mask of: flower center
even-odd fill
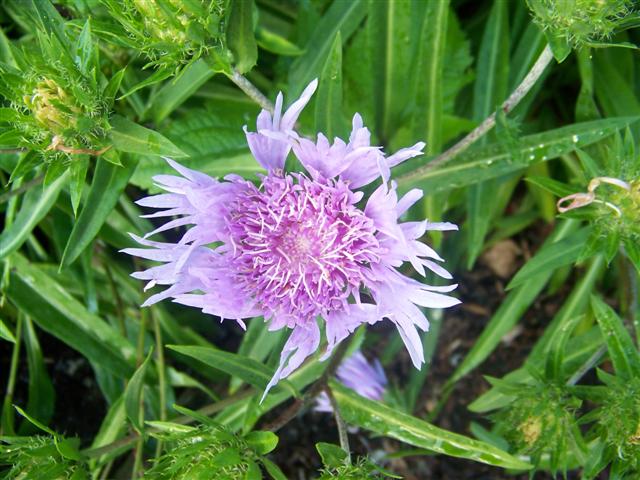
[[[289,324],[307,321],[322,313],[343,308],[351,295],[358,291],[369,265],[380,260],[380,250],[372,220],[354,205],[358,198],[340,181],[321,183],[310,180],[303,175],[271,176],[264,177],[260,190],[251,184],[244,196],[236,202],[228,219],[230,242],[233,246],[234,265],[238,281],[244,285],[245,289],[270,316],[287,315]]]

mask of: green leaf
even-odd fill
[[[348,455],[342,448],[336,445],[324,442],[318,442],[315,446],[322,459],[322,462],[325,467],[332,468],[337,468],[343,465]]]
[[[17,405],[14,405],[14,408],[25,418],[30,422],[41,430],[55,437],[57,436],[56,432],[51,429],[45,425],[41,422],[34,418]]]
[[[612,308],[602,301],[598,296],[591,295],[591,305],[605,340],[611,361],[617,375],[624,379],[632,379],[640,376],[640,355],[629,333],[625,327],[621,319]]]
[[[109,132],[109,136],[115,149],[122,152],[134,153],[144,155],[149,155],[166,156],[174,158],[179,158],[187,156],[183,152],[170,141],[159,133],[132,122],[126,118],[116,115],[110,121],[112,128]]]
[[[272,53],[283,56],[301,56],[305,51],[301,49],[296,45],[277,33],[270,30],[264,27],[258,26],[256,30],[256,38],[258,46],[263,49]]]
[[[526,181],[543,189],[551,193],[556,196],[561,197],[569,195],[576,192],[575,188],[546,176],[527,176],[525,179]],[[578,149],[577,153],[581,152]]]
[[[128,89],[126,93],[125,93],[117,99],[121,100],[142,89],[153,85],[158,83],[172,76],[173,75],[173,71],[169,69],[158,69],[148,76],[143,80]]]
[[[449,22],[449,0],[441,0],[436,2],[424,2],[426,10],[422,15],[422,23],[420,27],[420,35],[417,40],[418,50],[416,56],[418,60],[417,71],[419,73],[415,76],[416,106],[413,118],[412,130],[414,138],[424,138],[427,144],[424,152],[434,154],[440,151],[443,141],[444,79],[445,63],[445,53],[449,34],[454,32],[455,22]]]
[[[6,257],[18,249],[22,245],[39,222],[44,218],[55,203],[61,189],[69,176],[65,174],[46,187],[35,186],[29,192],[25,194],[21,207],[13,223],[4,230],[0,236],[0,260]]]
[[[267,431],[254,431],[247,434],[244,439],[255,452],[259,455],[266,455],[275,449],[278,443],[278,437],[275,433]]]
[[[511,289],[521,285],[528,281],[533,277],[542,273],[549,272],[566,265],[576,262],[591,233],[591,228],[585,227],[566,237],[553,243],[547,243],[528,261],[524,265],[513,278],[506,288]]]
[[[257,61],[258,56],[253,24],[253,16],[254,4],[253,0],[238,0],[231,3],[231,10],[229,16],[227,28],[227,44],[234,56],[234,64],[237,71],[242,74],[250,71]]]
[[[124,398],[122,394],[110,407],[103,419],[99,430],[91,444],[92,449],[107,445],[118,439],[126,426],[126,412],[124,406]],[[104,460],[103,456],[100,460]]]
[[[34,417],[39,419],[42,423],[49,423],[54,413],[54,406],[56,395],[54,388],[45,366],[41,348],[32,321],[29,317],[25,317],[24,330],[24,344],[26,348],[28,371],[29,369],[28,401],[26,410]]]
[[[274,373],[265,365],[253,359],[229,352],[222,351],[207,347],[195,346],[167,345],[167,348],[188,356],[192,357],[212,367],[223,371],[232,376],[237,376],[247,383],[255,387],[260,390],[265,390]],[[290,383],[285,381],[280,383],[287,386],[291,389],[295,390]]]
[[[145,377],[150,364],[153,352],[153,348],[151,348],[142,364],[137,369],[127,384],[124,393],[124,404],[126,413],[129,420],[136,431],[142,434],[144,427],[144,419],[141,405],[142,401],[143,389],[145,381]]]
[[[99,317],[91,313],[64,288],[36,264],[32,264],[19,254],[14,254],[11,258],[12,269],[9,284],[6,292],[9,299],[41,328],[79,352],[90,361],[105,368],[119,378],[130,375],[133,370],[133,360],[134,350],[131,344],[112,327]]]
[[[82,194],[85,184],[86,176],[89,165],[89,155],[74,155],[69,166],[70,176],[70,195],[74,216],[77,216],[77,210],[79,206]]]
[[[416,186],[432,193],[458,188],[521,170],[535,163],[555,158],[596,142],[637,121],[639,117],[618,117],[574,124],[541,133],[523,137],[519,147],[520,159],[515,160],[502,144],[492,144],[482,147],[472,147],[448,163],[436,169],[415,171],[419,163],[426,163],[429,159],[418,159],[407,162],[396,170],[404,173],[396,178],[402,192]]]
[[[534,301],[550,279],[552,271],[547,270],[529,278],[528,283],[512,290],[502,302],[465,358],[456,369],[447,382],[448,389],[461,378],[481,364],[495,349],[504,335],[511,330]],[[559,224],[555,231],[544,244],[542,250],[569,235],[577,228],[578,223],[574,221],[568,221],[563,224]]]
[[[409,91],[407,87],[407,75],[411,70],[413,49],[409,41],[412,31],[412,23],[413,17],[412,4],[411,0],[398,0],[391,2],[382,2],[375,0],[370,0],[368,6],[367,33],[372,72],[375,117],[377,134],[384,144],[392,137],[400,124],[400,118],[407,103]]]
[[[64,438],[56,436],[54,439],[54,441],[56,448],[62,457],[68,459],[78,461],[82,459],[82,457],[78,449],[80,442],[79,438]]]
[[[567,320],[563,325],[557,335],[555,335],[550,343],[545,363],[545,375],[548,380],[560,384],[565,382],[563,366],[567,343],[576,326],[582,318],[581,314]]]
[[[508,2],[495,1],[485,27],[478,55],[476,80],[474,85],[473,106],[473,120],[481,122],[500,106],[507,95],[509,75],[509,47]],[[503,199],[506,193],[509,198],[514,187],[509,188],[511,182],[499,182],[497,178],[488,180],[472,185],[467,193],[468,220],[466,224],[468,243],[468,268],[471,268],[481,251],[492,220],[498,212],[500,205],[507,205]],[[487,142],[487,135],[479,140],[479,146]]]
[[[316,27],[310,37],[305,48],[305,53],[296,59],[289,72],[289,79],[290,89],[289,94],[291,98],[296,98],[311,81],[319,76],[324,61],[327,57],[336,34],[340,30],[343,43],[347,41],[362,21],[366,14],[367,8],[364,0],[354,0],[346,2],[333,2],[321,19],[317,22]]]
[[[283,473],[279,467],[274,463],[268,459],[263,457],[264,458],[260,458],[260,462],[264,465],[265,469],[270,476],[274,480],[287,480],[286,476]]]
[[[247,466],[247,469],[245,473],[244,480],[262,480],[263,476],[259,465],[252,460],[244,459]]]
[[[181,71],[180,76],[172,81],[165,84],[158,91],[154,93],[149,102],[149,113],[156,124],[160,123],[204,84],[216,74],[208,65],[201,59],[190,64]]]
[[[336,136],[342,137],[346,130],[342,109],[342,43],[339,31],[335,37],[322,71],[320,78],[319,85],[315,107],[315,130],[319,132],[323,132],[330,142]]]
[[[65,268],[72,264],[92,241],[98,233],[117,202],[132,175],[135,168],[135,162],[126,156],[122,156],[122,166],[117,166],[99,157],[90,190],[85,205],[73,227],[62,257],[61,268]]]
[[[0,338],[2,338],[6,340],[11,343],[15,343],[16,341],[14,334],[13,334],[9,328],[4,322],[1,318],[0,320]]]
[[[80,71],[85,76],[89,76],[94,58],[93,56],[94,50],[92,39],[90,18],[86,20],[86,21],[75,45],[75,54],[76,52],[75,61]]]
[[[346,422],[388,437],[393,438],[412,445],[450,456],[465,458],[475,461],[505,468],[526,470],[530,469],[531,465],[489,444],[460,435],[437,427],[413,416],[401,413],[379,402],[370,400],[358,395],[353,391],[332,380],[331,387],[341,413]]]

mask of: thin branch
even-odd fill
[[[4,203],[9,201],[13,196],[19,195],[37,185],[41,184],[44,180],[44,175],[36,177],[17,188],[0,195],[0,205]]]
[[[337,369],[347,351],[350,342],[345,341],[338,346],[327,367],[320,378],[316,381],[300,399],[296,399],[278,418],[262,427],[263,430],[277,431],[289,422],[311,401],[324,390],[328,383],[328,381],[333,375]]]
[[[274,106],[267,97],[245,77],[236,70],[234,68],[229,78],[234,83],[249,97],[264,109],[273,114],[274,110]]]
[[[494,112],[488,117],[477,127],[457,143],[424,166],[397,178],[399,182],[411,180],[439,167],[448,162],[465,150],[495,126],[496,120],[496,113]],[[547,45],[523,80],[507,99],[501,106],[502,111],[506,114],[513,110],[527,94],[539,79],[553,58],[553,55],[549,46]]]
[[[347,428],[346,424],[343,419],[340,413],[339,407],[332,392],[330,387],[326,385],[324,390],[329,398],[331,404],[338,429],[339,439],[340,445],[343,450],[347,453],[346,462],[347,466],[351,464],[351,459]]]

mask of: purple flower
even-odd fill
[[[337,370],[336,375],[337,379],[344,385],[364,397],[373,400],[382,400],[388,381],[380,363],[377,358],[372,364],[368,362],[359,349],[351,356],[343,360]],[[329,399],[326,393],[322,392],[316,399],[314,410],[321,412],[332,412],[333,410]]]
[[[232,174],[220,181],[166,159],[181,176],[157,175],[153,181],[167,192],[140,200],[137,204],[161,210],[146,217],[175,217],[137,241],[145,247],[123,250],[132,255],[163,263],[132,275],[148,282],[146,288],[165,284],[169,288],[148,298],[144,306],[169,298],[224,319],[234,319],[244,328],[243,319],[263,316],[272,331],[287,327],[293,330],[281,354],[280,364],[266,391],[293,371],[320,346],[319,317],[324,320],[327,343],[325,359],[335,346],[363,323],[373,324],[386,318],[396,325],[417,369],[424,361],[421,339],[416,329],[428,330],[428,322],[420,307],[445,308],[460,302],[444,293],[454,290],[456,285],[441,287],[426,285],[403,274],[397,269],[407,261],[422,276],[427,268],[445,278],[452,278],[436,261],[443,261],[434,250],[418,240],[429,230],[456,230],[451,223],[399,222],[399,217],[423,196],[421,190],[412,190],[398,200],[396,183],[389,181],[391,167],[422,153],[423,142],[386,157],[379,147],[370,146],[370,134],[357,113],[353,119],[353,129],[348,143],[336,138],[332,144],[320,133],[316,144],[294,132],[295,121],[317,87],[314,80],[282,116],[282,98],[279,94],[273,116],[263,110],[258,117],[258,132],[246,132],[248,144],[256,160],[267,170],[258,185]],[[151,235],[190,224],[179,243],[164,243],[147,240]],[[292,150],[309,174],[283,172],[286,157]],[[380,179],[380,184],[366,201],[360,188]]]

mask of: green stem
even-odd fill
[[[273,421],[263,426],[263,430],[277,431],[293,419],[303,408],[306,405],[315,398],[318,394],[324,390],[329,380],[333,375],[340,364],[350,345],[350,341],[343,341],[336,349],[326,369],[321,376],[307,391],[301,399],[297,399],[277,418]]]
[[[144,356],[144,349],[146,328],[148,312],[148,309],[141,309],[139,330],[136,353],[136,367],[138,367],[142,364]],[[143,474],[142,469],[145,438],[141,434],[136,441],[134,463],[132,471],[131,478],[138,478]],[[144,390],[142,390],[140,396],[138,408],[138,415],[142,425],[144,422]]]
[[[153,311],[150,312],[154,328],[156,348],[156,359],[158,374],[159,400],[160,406],[160,420],[165,421],[167,417],[166,404],[166,389],[165,366],[165,360],[163,346],[162,333],[157,316],[153,315]],[[161,440],[158,439],[156,449],[156,459],[161,455],[163,445]]]
[[[332,392],[330,387],[327,385],[324,389],[330,401],[332,407],[338,430],[339,440],[341,448],[347,453],[347,456],[344,462],[348,465],[352,464],[351,463],[351,458],[349,442],[348,437],[347,427],[342,417],[340,412],[339,407]]]
[[[272,113],[274,112],[274,105],[269,101],[267,97],[262,94],[249,80],[234,69],[228,77],[235,84],[250,98],[264,109]]]
[[[488,117],[477,127],[461,140],[453,146],[432,160],[424,166],[407,173],[397,178],[398,183],[405,182],[418,178],[426,173],[439,167],[448,162],[465,150],[494,127],[496,123],[496,113],[494,112]],[[507,99],[501,106],[502,111],[506,114],[513,110],[528,93],[542,75],[546,68],[550,63],[553,57],[550,47],[547,45],[523,80]]]

